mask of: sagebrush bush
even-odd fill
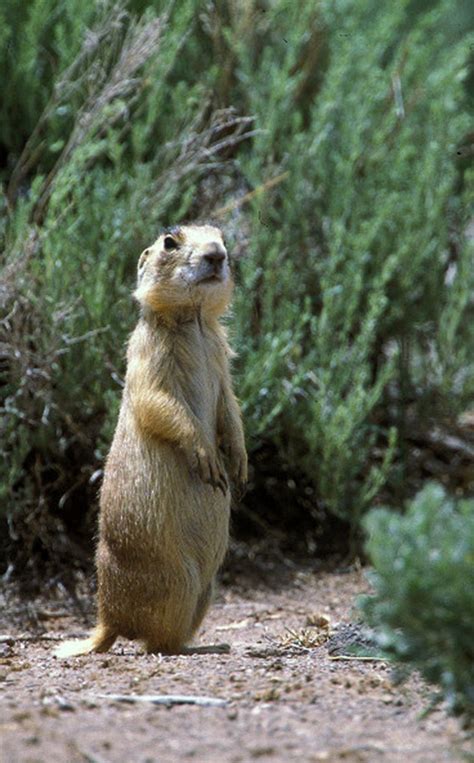
[[[130,297],[138,254],[165,224],[212,216],[224,226],[232,250],[246,255],[236,264],[238,285],[231,331],[238,354],[235,367],[251,452],[277,452],[276,472],[309,483],[318,503],[355,525],[383,488],[412,491],[411,436],[420,439],[435,426],[449,430],[473,398],[474,328],[472,294],[474,267],[467,231],[474,174],[469,159],[469,71],[472,19],[453,24],[453,4],[439,0],[427,12],[422,4],[347,0],[300,5],[284,0],[238,4],[184,0],[178,4],[137,1],[121,4],[35,0],[21,6],[9,0],[2,5],[0,72],[8,85],[0,118],[3,193],[0,211],[4,272],[2,283],[2,506],[0,510],[28,560],[35,548],[57,550],[62,520],[79,529],[87,507],[93,506],[102,464],[114,426],[124,366],[124,342],[137,314]]]
[[[243,265],[244,286],[237,303],[245,411],[255,441],[274,438],[291,463],[297,464],[313,478],[323,499],[332,510],[356,523],[386,480],[393,461],[392,483],[404,484],[409,429],[424,430],[442,418],[452,421],[473,396],[472,353],[474,346],[471,292],[474,274],[472,248],[465,240],[473,173],[465,175],[465,195],[457,193],[456,149],[468,129],[468,111],[463,109],[468,38],[448,44],[444,31],[450,4],[444,3],[409,20],[406,4],[323,3],[301,14],[295,6],[291,19],[292,45],[285,45],[288,19],[276,5],[261,23],[278,45],[265,47],[256,71],[251,39],[235,34],[235,45],[252,114],[265,131],[254,140],[255,151],[245,158],[244,168],[252,184],[286,170],[285,180],[275,189],[255,201],[250,224],[249,258]],[[317,61],[316,72],[304,68],[311,48]],[[303,91],[307,96],[303,106],[299,100]],[[254,305],[249,311],[248,292]]]
[[[372,511],[363,522],[368,533],[367,550],[373,565],[370,578],[376,594],[364,599],[362,606],[369,623],[375,627],[379,645],[398,660],[420,670],[427,680],[440,686],[451,708],[474,717],[474,499],[452,500],[441,486],[430,483],[407,506],[403,517],[386,508]]]

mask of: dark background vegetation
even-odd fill
[[[97,2],[93,0],[3,0],[0,10],[0,140],[2,275],[0,284],[1,458],[0,514],[2,570],[31,583],[65,580],[79,570],[90,570],[101,470],[114,427],[124,375],[124,343],[138,315],[131,298],[137,257],[164,225],[210,217],[224,228],[234,258],[238,288],[229,327],[237,355],[234,372],[245,420],[251,465],[249,490],[234,518],[234,553],[257,555],[263,549],[315,558],[360,549],[362,519],[369,511],[370,553],[379,573],[380,606],[373,620],[401,626],[411,579],[424,579],[432,592],[439,581],[429,564],[433,552],[442,558],[445,610],[432,606],[440,634],[455,588],[468,615],[462,650],[472,649],[473,596],[462,583],[466,559],[473,558],[474,417],[473,186],[474,10],[467,0],[356,1],[208,0]],[[375,505],[399,508],[432,479],[445,486],[415,502],[405,518],[392,513],[370,516]],[[421,530],[438,510],[471,520],[446,522],[447,534]],[[390,591],[391,570],[382,561],[403,558],[397,579],[407,587]],[[402,539],[419,537],[426,545],[410,555]],[[453,706],[469,694],[464,680],[452,690]],[[407,632],[426,633],[426,623],[410,621]],[[391,552],[384,557],[384,542],[389,535]]]

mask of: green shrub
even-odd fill
[[[248,37],[236,31],[233,40],[238,75],[261,133],[241,164],[251,185],[286,172],[285,180],[254,201],[248,228],[250,256],[242,267],[244,288],[237,296],[241,381],[248,429],[255,443],[272,439],[290,464],[296,465],[311,478],[326,506],[355,524],[390,476],[392,488],[403,489],[409,464],[406,440],[413,429],[424,432],[442,419],[449,425],[473,396],[474,321],[471,295],[474,282],[473,246],[466,242],[473,174],[465,175],[464,195],[460,193],[456,153],[470,122],[463,80],[467,75],[469,37],[448,40],[444,30],[453,5],[437,2],[429,13],[410,14],[405,3],[330,3],[282,12],[283,3],[274,4]],[[306,69],[310,49],[315,57],[314,69]],[[261,47],[266,34],[273,44]]]
[[[374,568],[370,577],[376,594],[365,598],[363,609],[370,624],[376,627],[379,645],[388,653],[410,666],[418,668],[428,681],[438,684],[452,709],[474,716],[474,499],[453,501],[439,485],[429,484],[409,503],[403,517],[385,509],[375,510],[369,514],[364,523],[369,535],[367,550]]]

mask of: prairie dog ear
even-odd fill
[[[138,272],[140,272],[144,266],[149,255],[152,249],[152,247],[147,247],[141,254],[138,261],[138,267],[137,265]]]

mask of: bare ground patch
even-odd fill
[[[138,644],[118,641],[110,653],[59,661],[51,655],[57,637],[82,636],[88,631],[83,618],[77,617],[66,600],[39,600],[27,608],[11,596],[7,596],[1,619],[0,668],[2,761],[32,763],[55,760],[67,763],[165,763],[192,759],[201,763],[236,763],[248,761],[367,761],[431,763],[462,760],[471,743],[457,721],[439,708],[424,718],[422,714],[429,704],[431,691],[416,675],[400,686],[392,683],[392,668],[387,662],[335,659],[328,646],[328,636],[338,625],[355,621],[354,598],[367,588],[363,571],[313,573],[295,568],[290,583],[281,588],[237,586],[222,588],[200,635],[201,644],[230,642],[231,654],[162,657],[143,654]],[[167,695],[225,699],[223,706],[155,705],[143,700],[129,705],[107,695]]]

